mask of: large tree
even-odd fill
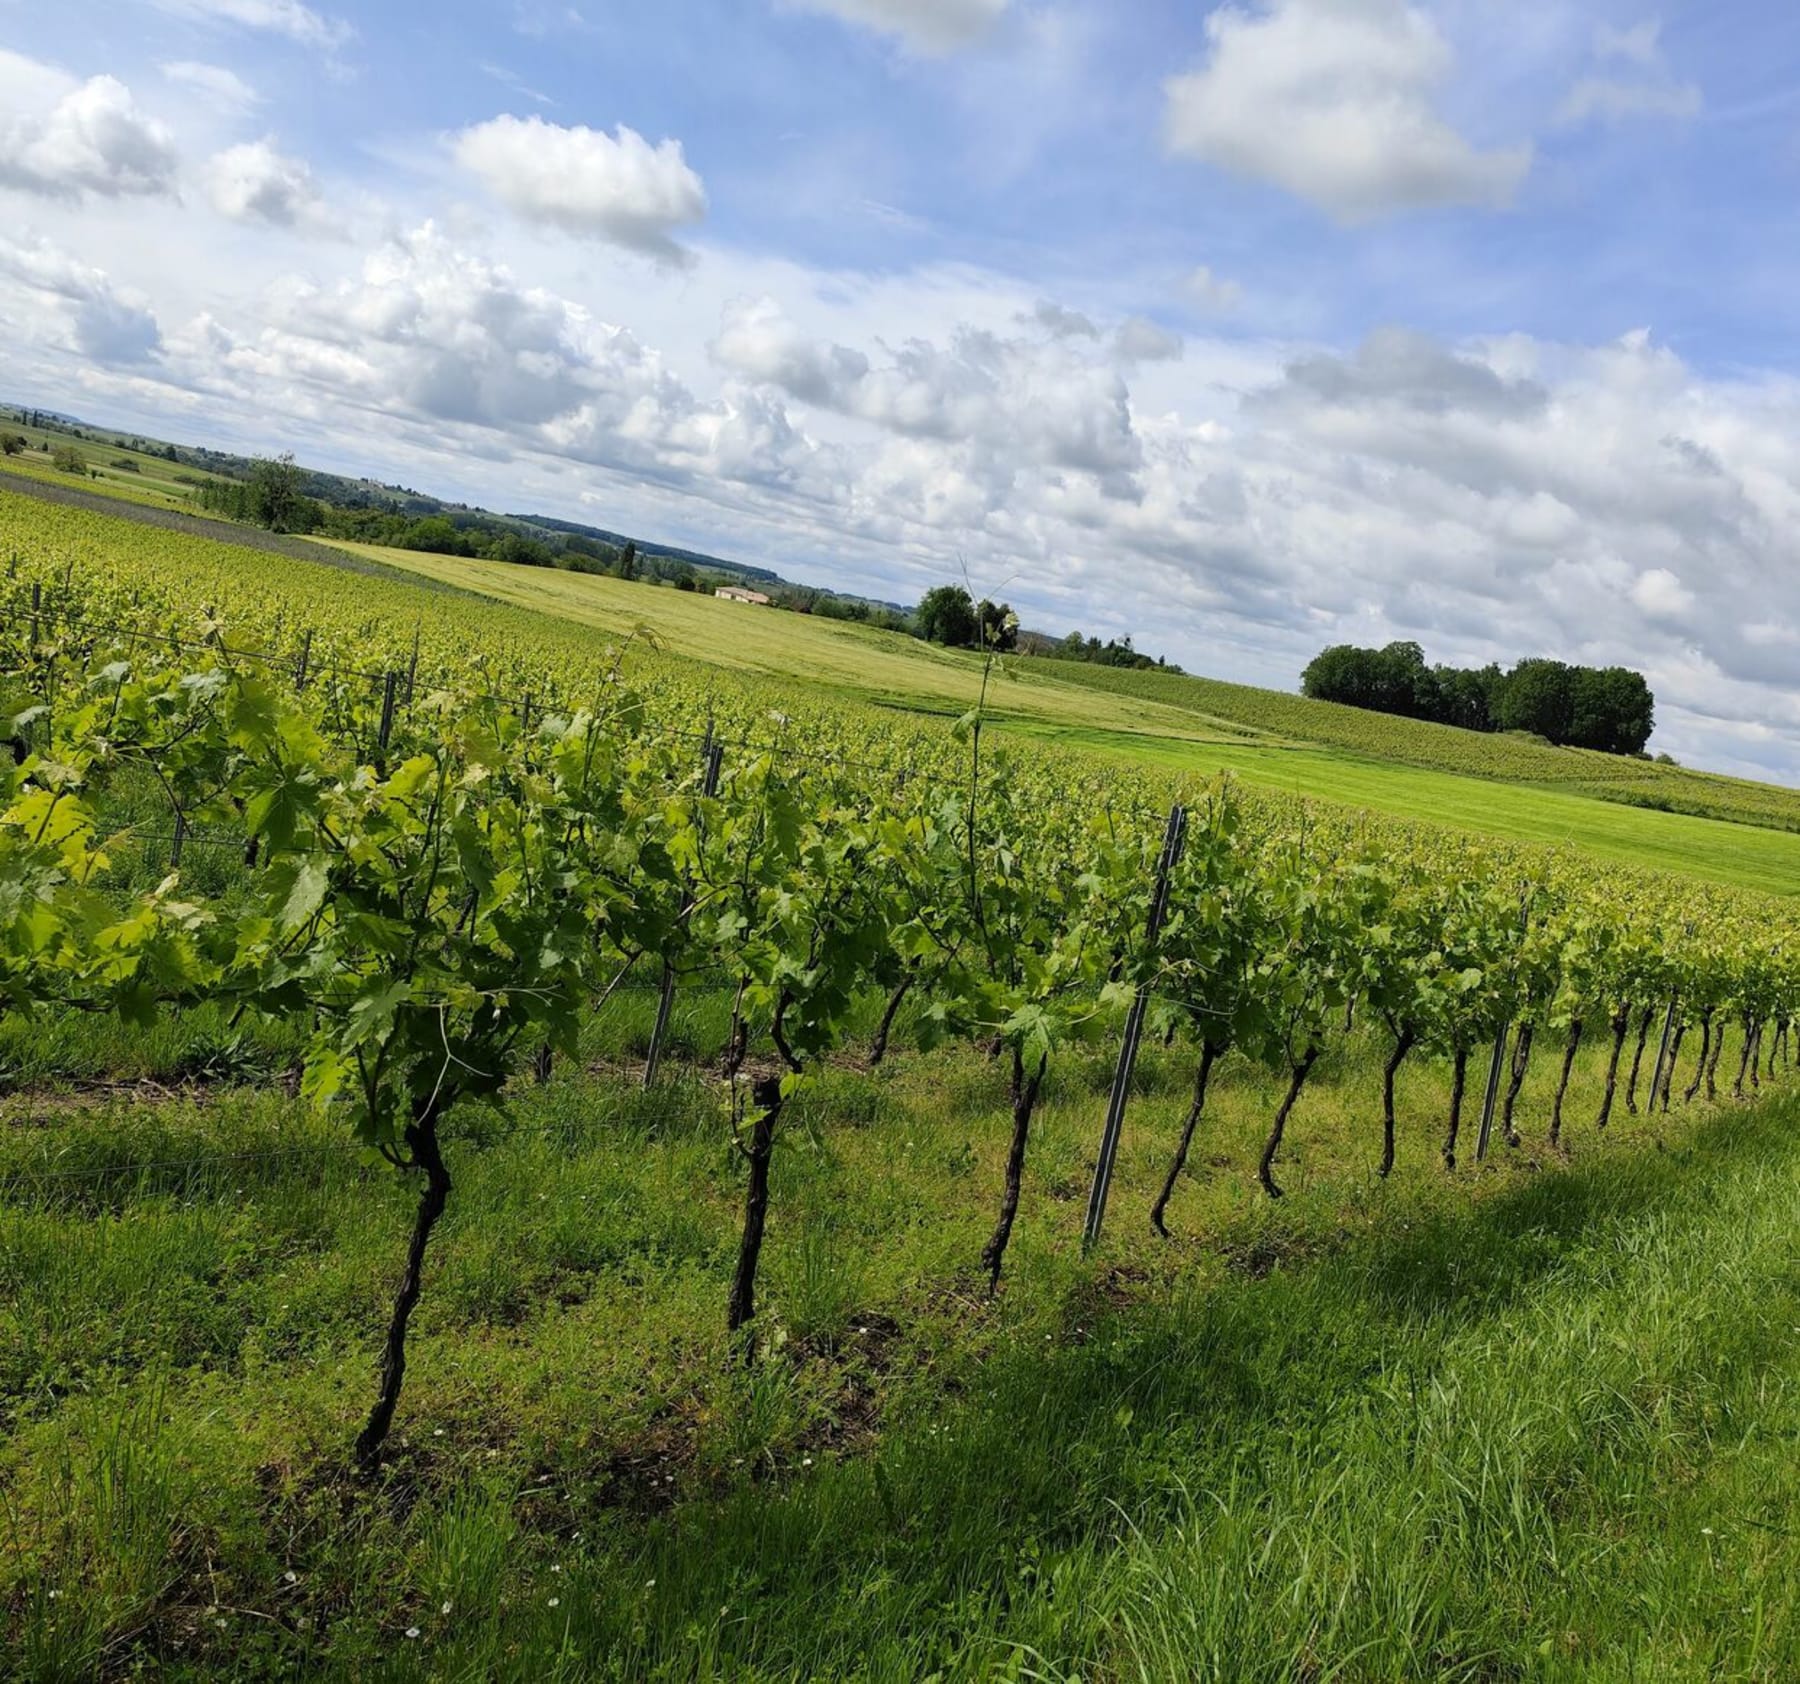
[[[1573,714],[1575,670],[1563,662],[1544,658],[1521,660],[1510,672],[1496,699],[1496,722],[1501,730],[1529,732],[1556,744],[1569,741]]]
[[[952,647],[970,647],[979,641],[980,625],[975,604],[966,588],[955,585],[941,585],[927,592],[915,612],[914,621],[919,635],[926,640]]]

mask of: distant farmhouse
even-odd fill
[[[772,598],[768,595],[751,589],[735,586],[721,586],[716,589],[715,596],[722,599],[756,605],[770,605]]]

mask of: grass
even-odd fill
[[[1589,1042],[1570,1098],[1567,1155],[1542,1139],[1558,1049],[1540,1047],[1521,1105],[1526,1143],[1448,1175],[1437,1158],[1449,1072],[1421,1059],[1402,1072],[1399,1166],[1378,1178],[1380,1039],[1364,1028],[1335,1042],[1292,1122],[1272,1204],[1251,1174],[1279,1084],[1237,1059],[1223,1065],[1163,1242],[1144,1219],[1186,1108],[1191,1054],[1152,1047],[1142,1063],[1100,1250],[1080,1255],[1081,1211],[1112,1070],[1105,1052],[1058,1057],[1034,1130],[1021,1220],[999,1298],[982,1293],[973,1263],[992,1218],[1007,1130],[1000,1067],[966,1047],[830,1069],[783,1116],[756,1357],[745,1362],[722,1329],[742,1181],[706,1071],[725,1031],[726,1001],[696,989],[678,1000],[665,1082],[647,1094],[637,1079],[654,997],[627,989],[589,1029],[579,1062],[450,1122],[454,1195],[430,1255],[392,1463],[375,1486],[346,1472],[415,1193],[283,1091],[296,1041],[196,1010],[143,1031],[54,1013],[0,1027],[0,1652],[19,1678],[969,1680],[1780,1680],[1798,1675],[1799,1333],[1800,1105],[1793,1093],[1593,1126],[1604,1048]],[[1157,695],[1026,662],[1000,689],[1003,728],[1169,765],[1232,765],[1251,780],[1771,887],[1793,887],[1800,838],[1594,800],[1375,759],[1207,712],[1208,691]],[[648,619],[672,653],[909,712],[958,713],[973,697],[973,659],[861,629],[571,575],[467,563],[429,572],[518,605],[459,609],[485,635],[615,638]],[[142,530],[85,515],[67,529],[101,554]],[[215,544],[192,552],[226,573],[243,552]]]
[[[1117,673],[1066,662],[1015,660],[989,692],[995,729],[1141,763],[1208,772],[1229,768],[1247,782],[1507,838],[1576,846],[1602,857],[1783,894],[1800,891],[1800,835],[1780,827],[1794,792],[1606,757],[1488,738],[1259,691],[1157,673]],[[158,534],[159,554],[179,543],[192,557],[201,588],[231,601],[233,575],[259,601],[275,588],[303,620],[326,603],[357,603],[389,624],[453,623],[456,646],[586,657],[603,666],[608,648],[646,626],[666,652],[666,665],[736,675],[802,698],[949,719],[973,705],[982,683],[978,657],[853,624],[753,608],[691,593],[563,572],[356,545],[339,545],[349,566],[379,569],[382,583],[348,593],[334,568],[293,557],[272,587],[267,556],[208,538]],[[88,561],[117,555],[128,572],[143,539],[128,519],[46,509],[28,498],[0,493],[0,537],[9,548],[52,558],[64,548]],[[1289,735],[1326,719],[1341,736],[1347,716],[1361,733],[1397,732],[1399,760]],[[1734,813],[1761,806],[1768,821],[1754,825],[1626,805],[1605,795],[1662,800],[1670,788],[1690,806],[1718,798]],[[1451,770],[1464,752],[1506,754],[1514,776],[1467,776]],[[1414,739],[1431,745],[1437,765],[1405,763]],[[1195,705],[1196,697],[1261,719],[1235,721]],[[410,579],[433,589],[412,605]],[[451,591],[464,603],[452,616],[443,607]],[[1597,762],[1614,783],[1594,782]]]
[[[1683,814],[1639,809],[1557,787],[1536,787],[1372,761],[1330,750],[1299,746],[1281,749],[1227,743],[1193,744],[1102,730],[1073,731],[1016,721],[1013,730],[1122,759],[1208,772],[1230,770],[1245,783],[1519,841],[1573,846],[1604,859],[1785,895],[1800,892],[1800,836],[1786,831]]]
[[[643,625],[670,654],[758,677],[792,681],[883,706],[955,716],[974,706],[982,689],[980,657],[919,642],[906,634],[724,601],[707,594],[652,587],[599,576],[335,541],[333,547],[620,639]],[[997,718],[1030,720],[1076,728],[1092,724],[1137,733],[1163,733],[1183,741],[1240,740],[1259,734],[1197,717],[1185,710],[1071,689],[1052,674],[1020,665],[996,695]]]
[[[264,1082],[96,1102],[57,1073],[103,1057],[99,1028],[67,1029],[0,1131],[0,1403],[5,1422],[0,1610],[21,1675],[713,1678],[1779,1678],[1796,1659],[1793,1433],[1800,1154],[1791,1099],[1591,1129],[1599,1055],[1581,1061],[1567,1161],[1540,1142],[1556,1060],[1540,1056],[1525,1090],[1528,1145],[1450,1178],[1435,1159],[1447,1073],[1424,1062],[1402,1074],[1402,1159],[1392,1183],[1376,1179],[1379,1043],[1351,1036],[1297,1112],[1275,1206],[1250,1175],[1276,1084],[1242,1063],[1225,1064],[1164,1244],[1143,1217],[1186,1103],[1188,1056],[1177,1048],[1146,1055],[1101,1252],[1085,1262],[1075,1242],[1110,1071],[1105,1056],[1069,1057],[1052,1072],[1005,1291],[990,1304],[972,1276],[1005,1150],[999,1070],[971,1051],[905,1056],[879,1074],[840,1067],[803,1098],[778,1150],[760,1360],[734,1363],[722,1327],[740,1175],[708,1090],[680,1067],[649,1096],[633,1077],[654,1004],[646,991],[591,1027],[583,1064],[456,1122],[451,1210],[432,1255],[390,1478],[367,1490],[343,1472],[413,1196]],[[142,1072],[173,1084],[220,1032],[206,1017],[174,1022]],[[704,1057],[724,1031],[724,1001],[698,992],[678,1002],[676,1052]]]
[[[1154,673],[1122,674],[1065,662],[1015,660],[991,691],[996,728],[1122,758],[1207,772],[1229,769],[1249,783],[1518,840],[1573,845],[1605,858],[1783,894],[1800,893],[1800,835],[1786,829],[1630,806],[1596,796],[1598,774],[1678,785],[1700,806],[1728,788],[1732,812],[1800,810],[1800,793],[1546,746],[1494,739],[1258,690]],[[974,704],[981,682],[980,658],[854,624],[789,614],[598,577],[360,545],[339,545],[353,553],[618,638],[642,624],[674,655],[909,711],[955,714]],[[1451,770],[1485,754],[1505,756],[1489,767],[1514,767],[1510,775],[1470,776]],[[1403,759],[1373,759],[1369,743],[1397,741]],[[1236,711],[1238,718],[1189,706],[1193,695]],[[1329,745],[1333,734],[1363,748]]]
[[[159,508],[193,510],[192,492],[198,476],[194,470],[159,457],[103,442],[73,439],[68,435],[11,423],[0,423],[0,432],[12,432],[26,437],[31,447],[19,455],[0,458],[0,475],[11,475],[31,481],[74,488],[112,497],[122,502]],[[90,472],[75,475],[56,468],[52,459],[54,450],[70,446],[80,451]]]

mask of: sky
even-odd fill
[[[1800,8],[1761,0],[690,0],[332,5],[329,0],[0,0],[0,396],[193,443],[272,453],[507,510],[551,513],[776,568],[787,577],[904,602],[963,576],[1041,629],[1122,636],[1201,673],[1290,688],[1319,647],[1405,638],[1457,665],[1541,655],[1644,670],[1659,700],[1655,747],[1690,763],[1800,783]]]

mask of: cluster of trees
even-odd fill
[[[802,615],[869,625],[878,629],[908,633],[914,630],[911,617],[897,607],[860,597],[843,595],[816,587],[796,585],[791,586],[760,583],[755,587],[770,595],[772,606]],[[719,583],[738,582],[720,579]],[[714,588],[709,580],[705,588]]]
[[[1160,657],[1154,658],[1135,651],[1131,637],[1104,640],[1075,631],[1060,639],[1019,628],[1017,617],[1009,605],[984,599],[977,603],[962,586],[944,585],[928,591],[912,615],[909,627],[901,616],[898,629],[910,629],[917,637],[950,647],[989,648],[1041,658],[1083,662],[1118,668],[1181,671]]]
[[[29,442],[24,435],[9,431],[0,434],[0,455],[13,456],[23,453],[28,447]]]
[[[1302,691],[1307,697],[1480,731],[1523,731],[1555,743],[1619,754],[1642,754],[1654,727],[1654,697],[1642,675],[1624,667],[1593,668],[1542,658],[1523,659],[1507,672],[1494,663],[1477,670],[1427,664],[1419,643],[1398,641],[1379,649],[1342,645],[1327,648],[1309,664],[1302,676]]]
[[[617,548],[572,533],[550,542],[518,529],[516,524],[475,514],[454,518],[446,514],[411,515],[387,509],[336,505],[307,494],[307,476],[290,454],[254,461],[243,479],[211,479],[198,486],[195,501],[208,510],[273,531],[351,540],[413,551],[495,560],[517,565],[553,567],[630,579],[665,576],[680,588],[698,589],[692,566],[677,561],[663,573],[642,558],[634,541]]]
[[[1071,661],[1132,670],[1157,669],[1178,672],[1182,670],[1160,657],[1151,657],[1135,650],[1131,636],[1103,641],[1095,637],[1074,631],[1057,640],[1036,632],[1022,632],[1019,642],[1020,652],[1042,658]]]
[[[928,591],[913,614],[912,628],[917,637],[953,648],[992,648],[1006,653],[1017,645],[1018,621],[1010,606],[983,598],[978,604],[964,587],[946,584]]]

